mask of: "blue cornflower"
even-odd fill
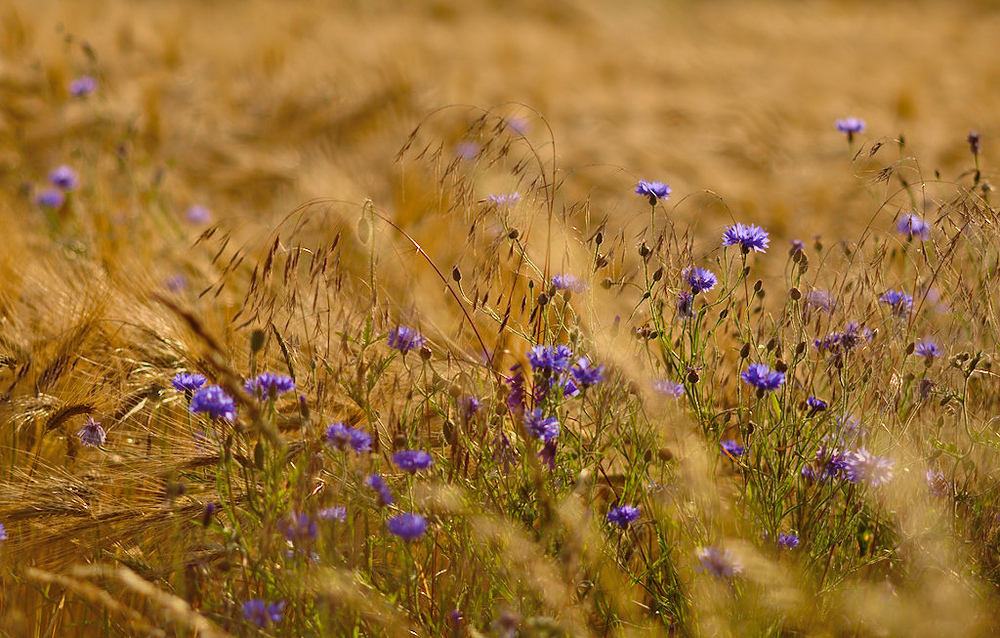
[[[576,365],[571,369],[571,373],[576,382],[582,387],[587,388],[602,382],[605,378],[604,365],[593,366],[589,360],[585,357],[580,357],[577,361]]]
[[[534,370],[550,371],[554,373],[563,373],[569,368],[572,355],[572,351],[567,345],[550,346],[536,345],[526,354]]]
[[[611,507],[606,517],[609,523],[617,525],[622,528],[627,528],[630,524],[638,519],[640,515],[640,510],[638,507],[629,505],[622,505]]]
[[[822,311],[828,314],[832,314],[836,306],[835,301],[828,291],[821,290],[814,290],[809,292],[806,296],[805,304],[807,309],[814,309]]]
[[[815,396],[811,396],[806,399],[806,404],[812,412],[821,412],[827,410],[827,402]]]
[[[914,354],[925,357],[926,359],[930,360],[942,354],[941,348],[935,343],[929,340],[922,340],[914,346]]]
[[[279,529],[289,541],[296,543],[317,538],[317,524],[306,513],[290,513],[287,518],[279,523]]]
[[[723,550],[713,547],[702,547],[697,550],[696,554],[700,562],[698,569],[700,571],[705,571],[714,576],[727,578],[731,578],[741,573],[743,568],[739,561],[727,550]]]
[[[186,210],[185,217],[186,221],[193,224],[203,224],[211,221],[211,212],[206,207],[199,205],[193,205]]]
[[[35,201],[37,205],[43,208],[58,209],[62,207],[65,202],[65,196],[63,192],[54,188],[43,190],[36,195]]]
[[[476,142],[469,140],[465,140],[455,145],[455,152],[457,157],[466,160],[472,160],[478,155],[480,148]]]
[[[927,470],[925,477],[928,487],[929,493],[934,496],[944,496],[950,490],[950,486],[944,474],[939,470],[932,469]]]
[[[92,417],[88,416],[87,421],[84,426],[76,433],[80,438],[82,444],[86,446],[100,447],[104,445],[106,438],[106,433],[100,423],[95,421]]]
[[[694,297],[691,292],[684,291],[679,294],[677,300],[677,316],[684,319],[694,318],[694,312],[693,305]]]
[[[805,248],[805,244],[802,240],[796,239],[790,240],[790,252],[791,254],[803,252]]]
[[[245,383],[244,388],[251,395],[259,399],[264,399],[275,398],[281,394],[295,390],[295,382],[290,376],[278,375],[268,372],[264,372]]]
[[[555,439],[551,439],[544,442],[541,450],[537,454],[542,463],[548,466],[550,470],[554,470],[556,465],[556,454],[558,445],[558,441]]]
[[[799,539],[797,535],[793,533],[781,533],[778,537],[777,544],[784,549],[793,549],[799,545]]]
[[[747,225],[737,222],[726,230],[723,235],[722,246],[728,246],[739,245],[743,253],[746,254],[752,250],[756,252],[766,252],[770,241],[768,232],[762,228],[754,224]]]
[[[402,450],[395,453],[392,458],[394,463],[401,469],[412,474],[425,469],[433,465],[433,458],[428,452],[421,450]]]
[[[380,506],[387,506],[394,503],[394,495],[386,482],[379,474],[372,474],[366,478],[365,485],[376,492]]]
[[[664,379],[658,379],[653,382],[654,390],[671,398],[678,398],[684,395],[685,389],[683,384]]]
[[[742,455],[746,452],[746,448],[738,443],[737,441],[729,439],[721,441],[719,445],[724,454],[732,458],[738,457]]]
[[[830,478],[845,478],[848,466],[846,459],[850,452],[843,452],[838,448],[828,446],[824,444],[819,447],[812,463],[803,467],[801,473],[804,478],[810,483],[816,481],[824,482]]]
[[[344,522],[346,521],[347,513],[346,508],[342,506],[332,506],[334,507],[325,508],[318,511],[317,516],[320,520]]]
[[[427,526],[427,520],[419,514],[405,513],[396,516],[389,520],[387,524],[390,533],[408,542],[414,541],[425,533]]]
[[[785,381],[785,373],[771,370],[766,364],[760,363],[756,363],[751,365],[741,374],[741,378],[748,384],[763,391],[773,391],[778,389]]]
[[[513,374],[507,381],[510,386],[507,403],[510,410],[516,413],[521,413],[524,409],[525,399],[524,374],[519,363],[511,368]]]
[[[78,183],[78,178],[76,172],[70,167],[66,165],[61,165],[49,173],[49,181],[55,186],[65,191],[69,191],[75,189]]]
[[[246,620],[254,623],[261,627],[265,627],[270,623],[278,623],[282,621],[285,601],[268,604],[264,601],[260,599],[252,599],[245,602],[242,607],[242,612],[243,616]]]
[[[524,420],[525,428],[530,436],[547,441],[555,438],[559,435],[560,427],[558,420],[555,416],[545,417],[541,409],[537,408],[531,412],[526,414]]]
[[[913,213],[902,216],[899,220],[897,226],[898,232],[907,235],[910,239],[915,238],[926,240],[930,237],[931,226],[919,216]]]
[[[518,202],[520,198],[519,193],[515,192],[504,194],[491,194],[487,196],[487,202],[496,206],[512,206]]]
[[[174,388],[179,391],[192,393],[200,389],[207,381],[206,377],[197,373],[185,373],[181,372],[174,376],[171,383]]]
[[[97,80],[90,76],[84,75],[70,82],[69,87],[69,93],[75,97],[85,97],[95,91],[97,87]]]
[[[572,398],[577,396],[581,393],[580,389],[573,378],[566,378],[561,382],[563,398]],[[541,402],[544,398],[544,394],[541,399],[537,402]]]
[[[471,396],[466,396],[458,399],[458,404],[463,420],[468,421],[472,419],[479,410],[481,406],[481,402],[478,398]]]
[[[371,450],[372,438],[369,434],[361,430],[346,426],[341,422],[337,422],[328,426],[325,437],[328,443],[341,450],[352,449],[357,453],[367,452]]]
[[[890,481],[893,477],[894,461],[885,457],[880,457],[872,454],[863,447],[845,455],[846,469],[846,475],[848,480],[853,483],[866,482],[873,486],[877,487]]]
[[[651,182],[640,180],[634,189],[636,194],[647,197],[651,205],[655,205],[657,200],[668,200],[671,192],[671,188],[662,182],[658,181]]]
[[[388,338],[388,345],[392,348],[397,350],[404,355],[412,350],[421,348],[425,345],[426,339],[417,331],[404,325],[400,325],[389,333]]]
[[[187,279],[181,274],[173,274],[164,281],[164,285],[169,292],[178,293],[187,288]]]
[[[213,385],[201,388],[193,395],[190,405],[190,412],[195,413],[207,412],[212,418],[234,421],[235,417],[235,402],[221,387]]]
[[[899,316],[906,316],[911,312],[913,304],[913,297],[901,291],[894,290],[890,289],[883,293],[879,299],[880,302],[887,305],[891,308],[893,314]]]
[[[685,283],[691,287],[693,294],[709,291],[714,288],[717,283],[717,277],[709,270],[695,267],[684,270],[682,276]]]
[[[565,290],[577,293],[581,293],[587,290],[587,284],[574,275],[570,274],[559,274],[552,277],[552,285],[558,290]]]
[[[8,540],[8,534],[3,523],[0,523],[0,542]]]
[[[858,133],[864,132],[866,128],[865,122],[860,119],[851,117],[849,118],[837,120],[835,124],[836,129],[841,132],[846,134],[849,142],[853,141],[853,136]]]

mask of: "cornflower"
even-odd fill
[[[654,390],[671,398],[680,398],[685,392],[684,384],[664,379],[658,379],[653,382]]]
[[[692,294],[706,292],[711,290],[717,285],[717,277],[709,270],[695,267],[686,269],[682,274],[684,282],[691,287]]]
[[[260,599],[252,599],[245,602],[242,607],[242,614],[245,619],[254,623],[261,627],[264,627],[271,623],[278,623],[282,621],[285,601],[268,604],[264,601]]]
[[[880,457],[872,454],[863,447],[846,455],[847,468],[846,472],[848,480],[853,483],[866,482],[875,487],[882,485],[890,481],[893,477],[894,461],[885,457]]]
[[[378,498],[379,505],[383,507],[394,503],[394,495],[386,482],[379,474],[372,474],[366,478],[365,485],[375,491]]]
[[[724,247],[728,246],[739,245],[743,254],[747,254],[752,250],[756,252],[766,252],[770,241],[768,232],[762,228],[754,224],[746,225],[738,222],[724,231],[722,244]]]
[[[943,354],[941,349],[935,342],[928,340],[922,340],[914,346],[914,354],[925,357],[929,361]]]
[[[609,511],[606,517],[607,521],[611,524],[617,525],[622,528],[627,528],[633,522],[639,518],[640,514],[639,507],[628,505],[613,506]]]
[[[581,293],[587,291],[587,284],[574,275],[570,274],[558,274],[552,277],[551,283],[556,290],[564,290],[576,293]]]
[[[427,526],[427,520],[419,514],[405,513],[396,516],[389,520],[387,524],[390,533],[408,542],[413,542],[425,533]]]
[[[183,372],[175,375],[171,382],[172,386],[179,391],[192,393],[200,389],[207,381],[206,377],[197,373],[187,373]]]
[[[742,455],[746,452],[745,446],[740,445],[737,441],[729,439],[731,440],[724,440],[720,442],[720,448],[722,449],[723,453],[732,458],[738,457]]]
[[[546,442],[557,437],[560,431],[560,426],[558,420],[555,416],[547,417],[543,415],[542,409],[537,408],[531,412],[525,415],[524,423],[528,434],[535,438],[542,439]]]
[[[100,447],[104,445],[106,438],[106,433],[100,423],[95,421],[92,417],[88,416],[86,425],[77,432],[82,444],[86,446]]]
[[[917,238],[921,240],[926,240],[930,237],[931,226],[919,216],[913,213],[902,216],[899,220],[897,226],[898,232],[905,235],[910,239]]]
[[[199,205],[193,205],[186,210],[185,217],[186,221],[193,224],[203,224],[211,221],[211,212],[206,207]]]
[[[602,382],[605,378],[604,365],[593,366],[589,360],[585,357],[580,357],[577,361],[576,365],[571,369],[571,373],[576,382],[582,387],[587,388]]]
[[[213,418],[231,421],[235,420],[235,405],[233,399],[227,395],[221,387],[213,385],[200,388],[194,395],[189,408],[192,413],[206,412]]]
[[[793,533],[781,533],[778,537],[777,544],[784,549],[793,549],[799,545],[799,539],[797,535]]]
[[[672,189],[667,185],[659,181],[650,182],[641,179],[634,189],[636,194],[647,197],[651,206],[655,205],[658,200],[668,200]]]
[[[888,305],[891,309],[893,314],[900,317],[905,317],[912,311],[913,301],[913,297],[901,291],[889,289],[880,296],[879,301],[884,304]]]
[[[90,76],[85,75],[71,81],[68,88],[71,95],[75,97],[85,97],[95,91],[97,87],[97,81]]]
[[[275,398],[279,395],[288,392],[293,391],[296,387],[295,382],[290,376],[278,375],[268,372],[264,372],[245,383],[244,388],[248,393],[257,398],[262,400],[264,399]]]
[[[394,463],[401,469],[411,474],[415,474],[418,471],[426,469],[433,465],[433,458],[428,452],[421,450],[403,450],[395,453],[392,458]]]
[[[743,381],[763,392],[768,392],[777,390],[785,381],[785,373],[771,370],[766,364],[760,363],[756,363],[750,365],[741,375]]]
[[[389,333],[388,338],[388,345],[397,350],[404,355],[412,350],[421,348],[425,345],[426,339],[420,333],[413,329],[404,325],[400,325]]]
[[[862,120],[857,118],[849,117],[849,118],[837,120],[835,124],[836,129],[841,132],[846,134],[849,143],[853,141],[853,135],[864,132],[866,128],[866,123]]]
[[[56,187],[65,191],[69,191],[75,189],[78,183],[78,178],[76,172],[70,167],[66,165],[61,165],[49,173],[49,181]]]
[[[714,576],[726,578],[731,578],[741,573],[743,568],[739,561],[727,550],[723,550],[713,547],[702,547],[697,550],[696,554],[700,562],[699,571],[705,571]]]
[[[363,452],[371,451],[372,437],[364,431],[347,426],[341,422],[330,424],[325,434],[327,442],[340,450],[352,449],[359,454]]]
[[[548,371],[554,373],[561,373],[566,372],[570,365],[570,359],[572,355],[572,351],[567,345],[550,346],[536,345],[528,352],[527,356],[534,371]]]
[[[62,207],[65,202],[65,196],[63,191],[53,188],[43,190],[36,195],[35,201],[37,205],[43,208],[54,209],[58,209]]]

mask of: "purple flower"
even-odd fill
[[[728,246],[739,245],[743,253],[746,254],[752,250],[756,252],[766,252],[770,240],[768,232],[762,228],[753,224],[747,225],[737,222],[725,231],[723,237],[722,246]]]
[[[194,395],[190,404],[190,412],[195,413],[206,412],[213,418],[231,421],[235,420],[235,405],[233,400],[221,387],[212,385],[201,388]]]
[[[742,455],[746,452],[746,448],[738,443],[737,441],[729,439],[731,440],[724,440],[720,442],[720,447],[724,454],[732,458],[738,457]]]
[[[193,205],[186,210],[185,218],[189,223],[196,224],[203,224],[211,221],[211,212],[203,206],[197,205]]]
[[[827,402],[815,396],[811,396],[806,399],[806,404],[810,409],[812,413],[825,411],[827,408]]]
[[[677,313],[680,318],[689,319],[694,317],[693,305],[694,297],[691,292],[684,291],[679,294],[677,300]]]
[[[363,452],[371,451],[372,437],[364,431],[346,426],[341,422],[337,422],[329,425],[325,435],[328,443],[340,450],[347,450],[349,447],[359,454]]]
[[[879,299],[880,302],[887,305],[891,308],[893,314],[897,316],[904,317],[908,315],[912,310],[913,302],[913,297],[901,291],[894,290],[890,289],[883,293]]]
[[[106,434],[100,423],[95,421],[92,417],[88,416],[88,419],[84,426],[76,433],[80,438],[82,444],[86,446],[100,447],[104,445],[106,438]]]
[[[790,254],[799,253],[804,251],[805,245],[803,241],[798,239],[794,239],[790,241]]]
[[[37,205],[43,208],[54,209],[58,209],[62,207],[65,202],[65,196],[63,192],[57,189],[52,188],[43,190],[36,195],[35,201]]]
[[[8,534],[3,523],[0,523],[0,542],[8,540]]]
[[[279,523],[279,528],[286,538],[293,543],[298,543],[317,538],[317,524],[306,513],[291,513],[287,518]]]
[[[607,521],[611,524],[617,525],[622,528],[627,528],[630,524],[638,519],[640,515],[640,511],[639,507],[628,505],[613,506],[609,511],[606,517]]]
[[[908,214],[901,217],[898,222],[897,227],[898,232],[907,235],[909,239],[917,238],[923,240],[929,239],[931,229],[930,225],[919,216],[915,214]]]
[[[69,191],[75,189],[78,182],[78,178],[76,172],[70,167],[66,165],[61,165],[49,173],[49,181],[56,187],[65,191]]]
[[[346,521],[347,513],[346,508],[341,506],[335,506],[323,509],[322,509],[317,512],[317,516],[320,520],[344,522]]]
[[[400,325],[389,333],[388,338],[388,345],[392,348],[397,350],[404,355],[412,350],[421,348],[425,345],[426,339],[415,330],[404,325]]]
[[[780,533],[777,541],[778,545],[784,549],[793,549],[799,545],[799,539],[797,535],[793,533]]]
[[[458,399],[458,404],[463,420],[467,422],[472,419],[479,410],[481,406],[481,402],[478,398],[471,396],[466,396]]]
[[[938,345],[932,341],[928,340],[922,340],[914,346],[914,354],[925,357],[926,359],[931,360],[941,355],[942,351]]]
[[[576,293],[581,293],[587,291],[587,284],[572,274],[557,274],[552,279],[552,285],[558,290],[567,290]]]
[[[537,345],[528,352],[527,356],[534,370],[549,371],[553,373],[562,373],[567,371],[570,365],[570,359],[572,356],[572,350],[566,345],[549,346]]]
[[[218,508],[217,504],[213,502],[207,502],[203,508],[201,522],[202,526],[207,528],[211,523],[213,517]]]
[[[894,462],[890,459],[873,455],[863,447],[846,455],[847,468],[846,472],[848,480],[853,483],[866,482],[875,487],[888,483],[893,477]]]
[[[836,129],[841,132],[846,134],[849,142],[853,140],[854,135],[865,131],[866,126],[864,121],[856,118],[851,117],[849,118],[837,120],[835,124]]]
[[[582,387],[587,388],[602,382],[605,378],[604,369],[604,365],[593,366],[586,357],[582,357],[577,360],[576,365],[571,369],[571,373],[576,382]]]
[[[556,465],[556,454],[558,445],[558,441],[554,438],[544,442],[542,448],[537,455],[541,462],[547,466],[550,470],[554,470]]]
[[[814,345],[819,352],[828,352],[836,358],[854,349],[864,342],[872,340],[872,332],[856,322],[849,322],[842,333],[832,333],[822,339],[814,340]]]
[[[394,463],[401,469],[411,474],[415,474],[418,471],[426,469],[433,465],[433,458],[428,452],[421,450],[403,450],[395,453],[392,458]]]
[[[295,382],[290,376],[278,375],[268,372],[264,372],[245,383],[244,388],[251,395],[259,399],[264,399],[275,398],[281,394],[295,390]]]
[[[165,280],[164,285],[169,292],[178,293],[187,288],[187,279],[181,274],[176,274],[169,277]]]
[[[495,206],[513,206],[519,201],[520,197],[519,193],[513,192],[514,193],[500,194],[491,194],[487,196],[487,202]]]
[[[425,533],[427,526],[427,520],[419,514],[405,513],[396,516],[389,520],[387,525],[390,533],[408,542],[413,542]]]
[[[760,363],[756,363],[751,365],[740,375],[744,382],[762,391],[776,391],[785,381],[785,373],[771,370],[766,364]]]
[[[636,194],[647,197],[651,205],[655,205],[657,200],[668,200],[671,192],[671,188],[662,182],[658,181],[651,182],[640,180],[634,189]]]
[[[547,441],[555,438],[559,435],[560,427],[558,420],[555,416],[548,417],[544,417],[542,410],[537,407],[535,410],[525,415],[524,423],[527,431],[530,436]]]
[[[572,398],[580,395],[580,389],[572,378],[567,378],[562,381],[562,390],[563,398]],[[539,399],[539,403],[544,399],[544,395]]]
[[[726,578],[731,578],[741,573],[743,568],[739,561],[727,550],[721,550],[714,547],[702,547],[697,550],[696,554],[700,562],[699,571],[705,571],[714,576]]]
[[[511,368],[513,374],[507,382],[510,386],[507,402],[510,410],[516,414],[521,414],[524,410],[525,397],[524,376],[519,363]]]
[[[836,302],[828,292],[821,290],[813,290],[806,295],[805,304],[807,310],[812,309],[819,310],[828,314],[832,314],[836,306]]]
[[[393,504],[395,500],[391,490],[388,485],[380,475],[376,474],[372,474],[366,478],[365,485],[375,491],[378,498],[379,506],[383,507]]]
[[[174,388],[179,391],[192,393],[200,389],[208,380],[203,375],[195,373],[185,373],[181,372],[174,376],[171,383]]]
[[[940,470],[928,469],[925,476],[928,487],[929,493],[934,496],[945,496],[951,488],[944,474]]]
[[[712,272],[706,269],[696,267],[684,270],[682,276],[685,283],[691,287],[693,294],[709,291],[714,288],[717,283],[717,278]]]
[[[245,602],[242,607],[242,612],[243,616],[246,620],[254,623],[261,627],[265,627],[270,623],[278,623],[282,621],[285,601],[268,604],[259,599],[252,599]]]
[[[456,156],[465,160],[471,160],[475,158],[479,152],[479,146],[476,142],[469,140],[468,140],[457,143],[455,149]]]
[[[979,133],[971,129],[967,137],[967,142],[969,143],[971,152],[974,156],[978,155],[981,149],[981,137]]]
[[[97,87],[97,80],[90,76],[84,75],[70,82],[69,87],[69,93],[75,97],[86,97],[95,91]]]
[[[824,482],[829,479],[845,477],[848,466],[846,460],[848,453],[841,452],[838,448],[821,445],[817,451],[816,456],[812,463],[803,467],[801,474],[810,483],[817,481]]]
[[[658,379],[653,382],[654,390],[671,398],[678,398],[684,395],[685,389],[683,384],[664,379]]]

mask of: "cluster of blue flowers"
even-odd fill
[[[78,177],[76,172],[70,167],[66,165],[61,165],[51,171],[48,176],[49,181],[53,187],[41,190],[36,196],[35,201],[41,208],[56,209],[62,208],[66,200],[66,194],[76,189],[78,185]]]

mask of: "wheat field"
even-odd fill
[[[13,0],[0,7],[0,573],[0,634],[12,636],[988,636],[999,623],[1000,527],[996,292],[1000,278],[994,132],[1000,131],[1000,63],[993,40],[1000,14],[989,2],[553,1],[54,2]]]

